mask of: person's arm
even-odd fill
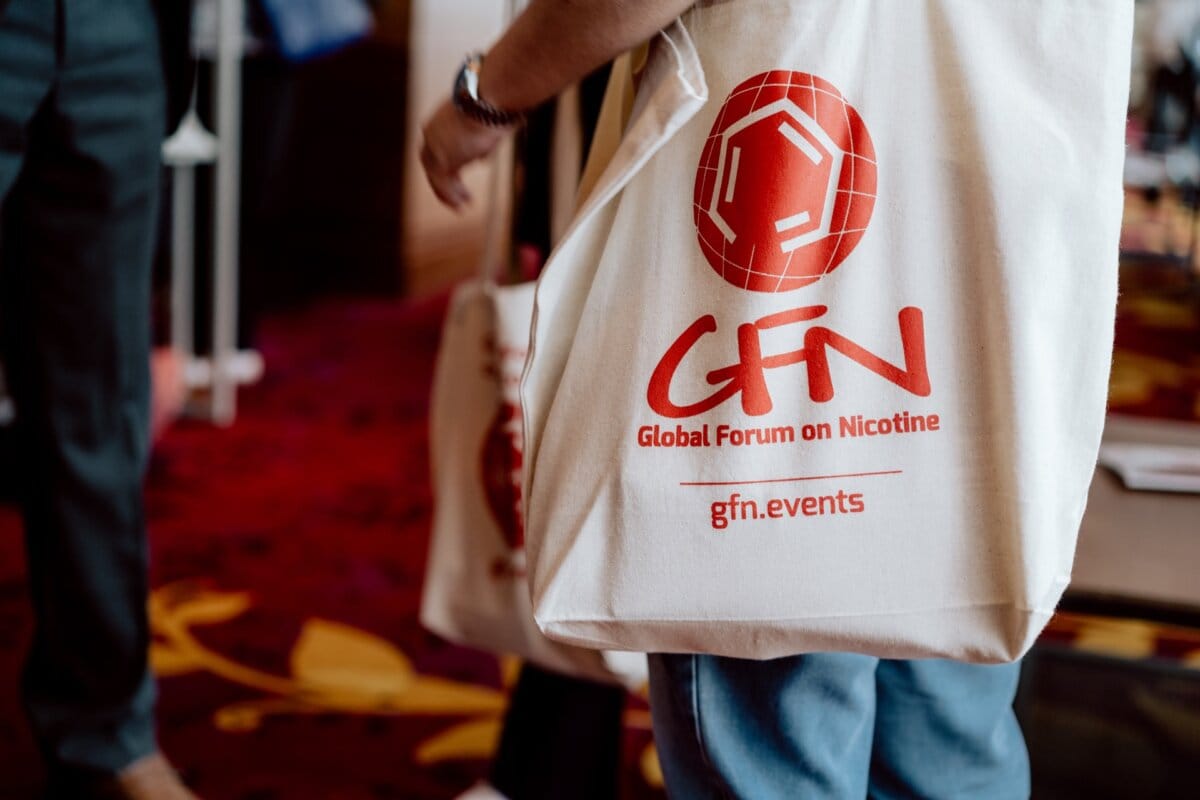
[[[486,55],[479,79],[479,97],[497,109],[525,111],[547,100],[614,57],[649,39],[692,4],[695,0],[533,0]],[[421,161],[433,190],[442,202],[457,209],[471,199],[459,175],[463,166],[489,154],[509,131],[505,128],[487,126],[464,115],[447,99],[424,126]]]

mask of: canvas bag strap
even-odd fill
[[[493,287],[507,282],[505,278],[509,268],[513,206],[512,192],[515,154],[515,136],[509,135],[504,138],[487,160],[489,173],[486,195],[487,208],[485,219],[483,246],[476,276],[484,286]],[[505,0],[502,29],[507,28],[525,6],[524,0]]]
[[[483,246],[477,270],[477,277],[484,285],[498,285],[504,283],[509,264],[509,254],[511,235],[512,201],[511,190],[515,149],[512,137],[506,137],[489,158],[489,176],[486,196],[487,208],[485,219]]]

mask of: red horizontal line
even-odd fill
[[[696,482],[681,482],[679,486],[740,486],[810,481],[848,478],[871,477],[903,474],[902,469],[885,471],[854,473],[814,476],[807,476],[773,479],[742,481]]]

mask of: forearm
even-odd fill
[[[480,78],[479,95],[490,104],[501,109],[522,110],[536,106],[618,55],[646,41],[692,4],[695,0],[534,0],[487,54]]]
[[[487,55],[479,74],[478,97],[493,107],[510,111],[524,111],[537,106],[623,52],[645,42],[692,4],[693,0],[533,0]],[[462,167],[491,153],[506,133],[506,128],[492,127],[459,110],[448,98],[423,127],[424,140],[419,156],[434,193],[443,203],[458,209],[471,199],[460,175]]]

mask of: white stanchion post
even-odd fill
[[[194,255],[195,167],[189,164],[176,166],[172,174],[171,325],[170,340],[173,348],[185,358],[194,358],[194,331],[193,308],[194,280]]]
[[[244,0],[219,0],[216,70],[216,121],[219,146],[214,203],[215,234],[212,327],[211,419],[219,425],[230,425],[235,417],[238,381],[232,364],[237,357],[237,332],[240,189],[241,66],[244,48]]]
[[[171,294],[171,323],[170,334],[172,347],[184,360],[186,377],[196,359],[194,337],[195,185],[196,167],[215,163],[218,155],[218,144],[215,137],[205,129],[195,110],[194,101],[176,130],[162,145],[163,162],[172,169]],[[195,388],[191,382],[187,382],[187,389]]]

